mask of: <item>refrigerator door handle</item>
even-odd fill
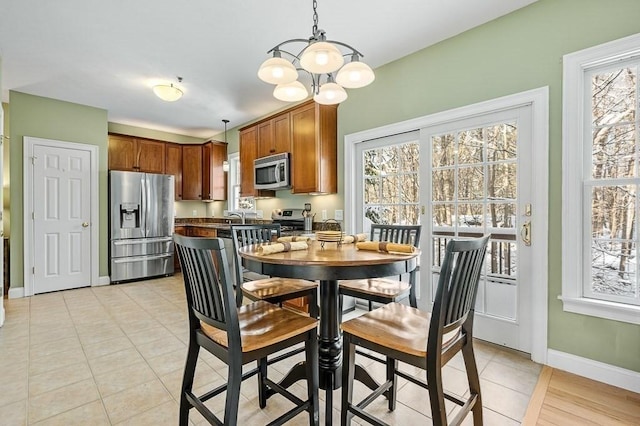
[[[128,245],[139,244],[144,244],[168,242],[172,241],[172,237],[160,237],[156,238],[134,239],[127,239],[123,240],[113,241],[114,246]]]
[[[173,257],[173,254],[169,253],[167,254],[151,255],[130,257],[114,259],[111,261],[115,264],[128,263],[145,261],[161,259]]]
[[[146,175],[143,174],[141,178],[140,185],[141,212],[141,226],[142,234],[145,238],[147,236],[146,227],[146,212],[147,208],[146,197],[146,189],[145,185],[146,181]]]
[[[145,210],[145,236],[149,236],[150,232],[149,228],[150,224],[151,217],[150,219],[151,197],[151,184],[149,176],[145,173],[145,186],[146,204],[147,208]]]

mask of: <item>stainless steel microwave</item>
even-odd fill
[[[254,160],[254,184],[256,189],[263,189],[274,190],[290,188],[290,162],[289,153],[283,153],[260,158]]]

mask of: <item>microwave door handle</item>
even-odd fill
[[[280,168],[282,165],[282,163],[277,163],[275,168],[274,179],[277,184],[281,183],[280,182]]]

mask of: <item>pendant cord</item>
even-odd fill
[[[318,27],[318,23],[317,4],[317,0],[313,0],[313,22],[312,33],[315,38],[317,35]]]

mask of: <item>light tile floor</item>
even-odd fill
[[[3,426],[24,425],[177,425],[179,393],[186,353],[187,335],[186,305],[181,275],[175,277],[125,284],[65,291],[18,299],[5,300],[6,322],[0,330],[0,422]],[[478,341],[475,345],[483,395],[485,425],[518,425],[523,417],[541,368],[521,354]],[[383,398],[371,404],[371,411],[393,425],[430,424],[428,393],[401,379],[396,410],[389,413]],[[263,411],[258,407],[257,384],[255,377],[242,384],[239,424],[262,425],[277,417],[291,403],[277,396],[272,397]],[[226,380],[226,366],[211,355],[202,351],[197,369],[194,390],[204,392]],[[463,396],[468,388],[461,358],[455,357],[444,369],[445,389]],[[269,368],[276,380],[298,360],[291,358]],[[377,377],[384,377],[382,365],[362,357],[359,362]],[[333,424],[339,424],[340,391],[334,393]],[[218,414],[222,413],[223,397],[216,397],[207,404]],[[306,395],[305,384],[299,381],[292,390],[302,398]],[[207,422],[193,409],[189,420],[198,425]],[[307,425],[307,417],[301,414],[289,423],[296,425]],[[354,396],[364,393],[357,382]],[[324,407],[324,392],[320,391],[321,407]],[[471,419],[467,418],[464,425],[472,425]],[[324,408],[320,422],[324,424]],[[422,372],[407,370],[423,376]]]

